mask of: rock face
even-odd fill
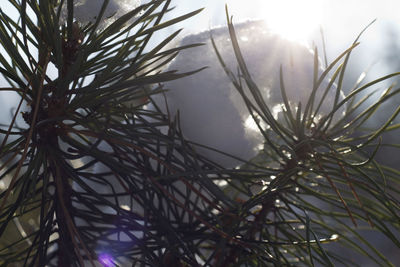
[[[221,27],[185,37],[182,41],[181,45],[204,42],[204,46],[183,50],[170,65],[168,70],[177,70],[181,72],[195,70],[207,65],[207,69],[188,77],[167,83],[165,87],[168,91],[166,95],[169,108],[173,116],[179,110],[182,129],[185,136],[191,141],[212,147],[248,161],[255,156],[263,140],[241,97],[222,68],[211,43],[210,36],[212,35],[219,51],[226,64],[233,73],[237,73],[237,64],[227,27]],[[305,106],[313,86],[314,60],[314,55],[307,47],[287,40],[270,31],[263,21],[250,21],[238,24],[235,28],[240,47],[252,77],[260,89],[264,99],[271,110],[277,113],[281,110],[282,97],[281,95],[279,70],[282,65],[286,92],[291,104],[295,107],[300,102]],[[234,167],[241,162],[209,150],[198,148],[204,155],[226,167]],[[332,107],[335,91],[333,87],[321,107],[320,113],[328,113]],[[328,83],[327,79],[320,87],[317,98],[319,100]],[[156,101],[162,106],[164,100],[156,96]]]

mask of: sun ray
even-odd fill
[[[324,0],[282,0],[278,1],[274,0],[267,0],[262,3],[260,9],[263,13],[262,17],[267,23],[271,30],[276,32],[290,40],[302,42],[306,42],[307,38],[316,30],[319,28],[323,18],[324,4]]]

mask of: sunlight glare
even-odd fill
[[[282,0],[278,1],[274,0],[263,1],[261,10],[263,10],[263,18],[272,31],[276,32],[285,38],[294,41],[305,42],[312,32],[319,28],[323,17],[323,12],[324,0]]]

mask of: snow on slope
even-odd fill
[[[170,65],[168,70],[177,70],[181,72],[190,71],[208,66],[205,70],[188,77],[167,83],[164,88],[169,90],[166,94],[169,109],[174,116],[179,109],[182,129],[185,136],[191,141],[212,147],[243,159],[248,160],[256,155],[264,139],[256,128],[241,97],[222,68],[210,41],[211,33],[221,55],[228,67],[235,73],[237,69],[236,61],[227,27],[221,27],[185,37],[182,41],[181,45],[196,43],[205,43],[204,46],[183,50]],[[287,40],[274,33],[270,32],[263,21],[248,21],[236,25],[235,29],[243,55],[253,79],[260,89],[266,102],[272,111],[279,112],[282,101],[280,88],[279,69],[282,64],[285,84],[288,97],[293,105],[297,105],[299,101],[305,106],[313,85],[314,55],[307,47]],[[202,154],[226,167],[234,167],[241,162],[209,150],[197,148]],[[322,113],[327,113],[331,109],[334,97],[334,90],[331,90],[322,108]],[[161,96],[156,96],[155,101],[162,107],[164,102]],[[322,88],[327,87],[328,81],[324,81]]]
[[[103,29],[122,16],[140,6],[141,0],[110,0],[103,15],[104,19],[100,23],[98,27],[99,29]],[[104,0],[74,0],[74,17],[76,20],[84,25],[90,23],[95,23],[96,20],[101,10]],[[63,9],[63,15],[62,19],[66,20],[67,15],[67,11],[66,4],[64,4]]]

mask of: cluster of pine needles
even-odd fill
[[[167,45],[179,34],[178,30],[150,47],[152,36],[200,12],[196,11],[168,20],[163,19],[171,9],[171,0],[152,0],[129,12],[104,29],[97,30],[108,1],[104,3],[98,18],[93,24],[81,25],[73,19],[73,0],[60,1],[42,0],[38,1],[8,0],[21,15],[14,19],[0,9],[0,71],[10,86],[0,88],[1,93],[12,92],[19,97],[10,123],[1,126],[1,163],[0,182],[6,186],[0,190],[0,265],[5,266],[93,266],[97,264],[123,266],[330,266],[337,264],[358,265],[342,252],[344,248],[379,265],[393,266],[389,259],[366,239],[364,230],[379,231],[395,247],[400,248],[399,234],[400,224],[400,172],[377,162],[374,158],[383,142],[381,134],[400,128],[393,122],[400,111],[400,106],[378,129],[366,131],[364,126],[400,89],[390,85],[372,105],[366,105],[374,93],[364,94],[376,85],[400,74],[394,73],[364,84],[360,80],[351,90],[345,90],[343,81],[350,56],[358,44],[358,39],[319,74],[319,56],[316,48],[313,86],[308,102],[295,105],[286,98],[283,69],[280,76],[284,120],[275,119],[247,68],[236,37],[233,23],[227,12],[228,27],[238,65],[237,74],[228,69],[219,55],[220,62],[242,97],[265,139],[264,148],[257,157],[234,169],[225,169],[196,152],[196,146],[186,139],[180,129],[178,117],[172,118],[158,108],[146,109],[144,104],[151,102],[152,95],[162,93],[164,82],[182,78],[195,72],[166,71],[165,66],[182,50],[202,44],[171,48]],[[335,98],[330,114],[319,113],[329,90],[335,90]],[[67,7],[68,17],[64,25],[60,20],[62,4]],[[322,81],[330,76],[330,83],[322,89]],[[321,99],[316,97],[318,89],[323,92]],[[339,97],[342,91],[349,91],[344,98]],[[338,115],[345,108],[345,114]]]

